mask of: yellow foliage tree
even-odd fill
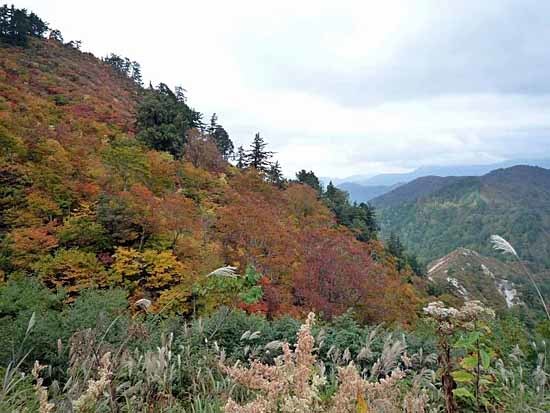
[[[112,268],[115,282],[122,284],[131,289],[135,298],[146,295],[156,299],[153,309],[160,309],[172,305],[172,309],[184,312],[189,311],[188,302],[191,295],[193,280],[192,272],[184,264],[177,260],[176,256],[170,251],[158,251],[151,249],[140,251],[130,248],[118,247],[114,255],[115,259]]]
[[[41,280],[49,287],[64,288],[69,294],[71,298],[83,289],[93,287],[98,287],[105,286],[107,282],[107,274],[104,267],[97,259],[95,254],[82,251],[78,249],[59,249],[54,256],[46,256],[34,264],[33,267],[38,274]]]

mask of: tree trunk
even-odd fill
[[[451,351],[450,345],[444,337],[440,343],[442,351],[439,357],[439,363],[442,368],[442,387],[445,400],[446,413],[455,413],[458,411],[453,391],[456,386],[456,384],[451,374],[452,370]]]

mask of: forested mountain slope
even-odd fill
[[[227,161],[233,149],[228,135],[213,116],[209,126],[204,124],[200,113],[189,107],[182,88],[173,92],[165,85],[144,89],[139,83],[135,63],[113,55],[103,61],[78,50],[74,43],[64,44],[57,38],[30,38],[27,47],[8,45],[0,46],[0,273],[3,279],[34,278],[53,289],[64,288],[70,302],[85,288],[125,287],[133,302],[143,298],[152,301],[152,310],[172,311],[184,315],[208,312],[224,303],[270,314],[300,314],[314,308],[329,318],[352,307],[366,320],[411,321],[420,302],[407,270],[397,271],[396,261],[374,237],[370,240],[337,223],[337,219],[316,190],[297,182],[282,182],[277,164],[264,162],[268,153],[259,134],[236,168]],[[247,277],[206,277],[209,272],[228,264]]]
[[[550,170],[528,166],[517,166],[509,168],[500,169],[480,177],[452,177],[442,178],[434,177],[420,178],[372,201],[378,209],[382,232],[388,234],[393,232],[399,235],[404,244],[426,262],[445,255],[459,247],[472,249],[486,255],[493,254],[488,238],[493,234],[498,234],[509,240],[521,254],[523,258],[541,266],[550,266]]]

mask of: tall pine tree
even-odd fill
[[[275,161],[277,162],[271,164],[270,168],[267,174],[268,176],[269,182],[281,188],[283,187],[285,182],[280,165],[278,161]]]
[[[217,146],[219,151],[224,159],[228,160],[232,155],[234,150],[234,146],[227,132],[217,121],[217,116],[215,112],[211,118],[210,124],[208,128],[208,133],[213,139]]]
[[[270,160],[273,155],[273,152],[265,150],[267,144],[259,134],[257,132],[250,147],[246,154],[247,167],[252,167],[261,172],[268,173],[270,168],[271,164]]]
[[[244,149],[243,146],[239,146],[235,157],[236,161],[236,165],[239,169],[243,169],[247,167],[246,154]]]

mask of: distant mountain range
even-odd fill
[[[378,217],[384,238],[393,232],[399,235],[404,244],[424,262],[429,262],[450,252],[459,247],[465,247],[487,255],[494,255],[489,242],[490,235],[497,234],[504,236],[514,245],[522,257],[542,267],[550,268],[550,170],[529,166],[516,166],[509,168],[496,170],[482,176],[456,177],[442,177],[430,176],[416,179],[372,200],[372,204],[377,208]]]
[[[550,159],[515,159],[492,164],[478,165],[432,166],[427,166],[421,167],[411,172],[405,173],[381,174],[373,176],[361,175],[356,175],[345,178],[337,178],[333,179],[324,177],[320,179],[325,185],[331,181],[339,188],[347,191],[350,195],[351,200],[358,202],[367,202],[376,197],[391,191],[400,185],[405,184],[419,178],[429,176],[445,177],[452,176],[479,176],[484,175],[494,170],[511,167],[517,165],[523,165],[538,166],[544,168],[550,168]]]
[[[367,186],[351,182],[345,182],[337,185],[338,188],[348,192],[351,200],[359,203],[364,202],[368,202],[372,199],[387,193],[393,189],[394,189],[399,185],[387,186],[382,185],[372,186]]]
[[[398,184],[403,184],[424,176],[479,176],[484,175],[496,169],[508,168],[517,165],[524,165],[537,166],[545,168],[550,168],[550,159],[517,159],[513,160],[509,160],[497,163],[482,165],[468,165],[446,166],[429,166],[421,167],[409,173],[391,174],[381,174],[356,183],[367,186],[378,185],[390,186]]]

